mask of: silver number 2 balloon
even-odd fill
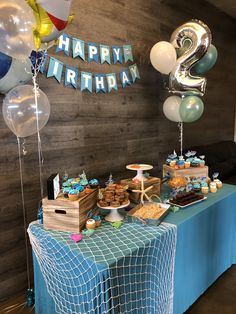
[[[177,28],[173,33],[170,40],[172,44],[176,49],[181,48],[183,49],[186,40],[190,42],[190,46],[189,44],[188,47],[177,60],[176,64],[169,77],[169,87],[171,92],[179,94],[186,94],[188,91],[196,95],[204,95],[205,90],[206,86],[206,78],[197,76],[193,76],[190,72],[191,67],[205,54],[209,47],[212,39],[210,30],[207,25],[202,22],[198,20],[193,20],[182,25]]]

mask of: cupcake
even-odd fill
[[[199,165],[199,159],[195,158],[193,160],[192,158],[191,165],[193,167],[198,167]]]
[[[86,229],[95,229],[96,227],[96,223],[94,219],[88,219],[86,222]]]
[[[74,188],[75,190],[79,192],[79,193],[84,191],[84,186],[83,186],[79,184],[77,184]]]
[[[74,178],[72,182],[71,180],[71,185],[74,186],[74,185],[79,183],[80,182],[80,178],[75,178],[75,180]]]
[[[201,159],[199,161],[199,165],[200,167],[204,167],[205,165],[205,161]]]
[[[84,190],[85,194],[89,194],[94,191],[91,187],[90,189],[90,186],[87,186]]]
[[[170,167],[175,167],[176,165],[176,160],[171,160],[169,164]]]
[[[196,192],[200,192],[201,188],[200,183],[196,182],[193,184],[193,190]]]
[[[79,183],[80,183],[80,185],[84,186],[88,185],[88,180],[86,179],[81,179]]]
[[[69,200],[73,201],[77,201],[79,198],[79,191],[72,189],[71,189],[68,194]]]
[[[190,168],[191,164],[191,162],[187,160],[186,160],[184,164],[185,169],[186,168]]]
[[[166,165],[170,166],[171,159],[169,158],[167,158],[166,161],[165,160]]]
[[[71,190],[71,188],[70,187],[66,187],[62,189],[64,190],[63,191],[64,197],[68,197],[68,195]]]
[[[210,189],[211,193],[216,193],[217,191],[217,187],[216,182],[211,182],[210,185]]]
[[[88,182],[91,188],[94,189],[98,187],[99,183],[100,182],[96,179],[90,179],[92,180],[88,180],[90,181]]]
[[[93,215],[93,219],[95,220],[96,227],[99,227],[101,224],[101,217],[98,215],[94,216]]]
[[[193,190],[193,186],[191,182],[189,182],[186,186],[186,192],[189,192]]]
[[[223,182],[218,179],[215,179],[214,182],[216,183],[217,189],[223,188],[222,187],[223,183],[221,183]]]
[[[179,169],[184,169],[185,165],[185,161],[183,159],[179,159],[177,162],[177,165]]]
[[[208,194],[209,190],[209,187],[207,186],[202,186],[201,189],[202,194]]]

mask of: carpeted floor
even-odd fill
[[[236,264],[227,271],[206,291],[191,307],[185,314],[236,314]],[[28,313],[34,314],[34,308],[28,309],[24,303],[25,301],[23,296],[19,296],[12,301],[4,304],[0,306],[0,314],[30,314]],[[43,312],[39,314],[44,314]]]

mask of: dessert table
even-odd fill
[[[36,314],[73,313],[87,314],[128,313],[135,314],[160,313],[172,313],[173,307],[173,284],[174,262],[176,242],[176,226],[168,224],[162,224],[159,228],[141,226],[136,224],[125,224],[119,229],[115,229],[108,223],[103,223],[102,228],[97,229],[93,236],[75,244],[70,238],[68,233],[45,230],[42,225],[33,222],[28,229],[34,255],[35,309]]]
[[[236,262],[236,186],[226,185],[215,194],[208,194],[206,200],[168,215],[159,227],[145,227],[133,224],[125,224],[117,231],[107,224],[90,239],[74,245],[65,234],[61,238],[57,237],[57,232],[44,230],[40,224],[30,224],[29,232],[34,254],[34,272],[35,280],[36,314],[71,313],[129,313],[138,314],[170,313],[181,314],[227,269]],[[172,310],[173,262],[175,258],[174,289],[174,308]],[[83,268],[83,272],[76,276],[71,271],[69,265],[73,265],[73,270]],[[93,280],[88,282],[90,287],[87,292],[86,285],[78,279],[86,281],[91,274]],[[56,263],[58,256],[63,255],[67,264]],[[77,289],[70,287],[68,278],[74,282]],[[82,294],[87,295],[88,300],[81,299]],[[71,289],[65,299],[65,290]],[[176,228],[177,226],[177,244],[175,245]],[[46,263],[49,268],[46,273],[44,269]],[[69,277],[64,277],[64,272],[69,273]],[[87,241],[88,246],[83,247]],[[53,279],[49,277],[56,274]],[[62,283],[62,287],[56,288]],[[93,298],[98,295],[99,299]],[[103,246],[105,240],[105,251]],[[65,305],[67,310],[63,309]],[[41,243],[37,242],[41,239]]]
[[[175,262],[174,289],[174,314],[180,314],[186,311],[213,282],[226,270],[232,265],[236,263],[236,186],[224,184],[222,189],[218,190],[215,194],[211,193],[207,195],[207,200],[201,202],[174,213],[171,213],[165,218],[165,222],[177,225],[177,242]]]

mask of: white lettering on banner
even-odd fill
[[[101,88],[99,89],[104,89],[104,77],[95,77],[95,82],[97,89]]]
[[[74,49],[74,53],[75,55],[79,54],[81,57],[83,54],[83,50],[82,49],[81,42],[77,41]]]
[[[72,84],[75,85],[76,85],[75,76],[76,78],[76,72],[74,70],[68,69],[67,68],[67,73],[66,80],[67,82]]]
[[[129,80],[125,72],[122,72],[122,78],[123,84],[128,83],[129,83]]]
[[[57,76],[57,74],[59,67],[59,62],[55,60],[54,64],[53,73],[54,76]]]
[[[115,52],[117,59],[117,61],[120,61],[119,57],[120,55],[120,48],[114,48],[113,51]]]
[[[89,58],[92,59],[94,58],[92,57],[98,53],[98,50],[96,46],[89,46]]]
[[[89,88],[89,80],[93,79],[92,78],[91,75],[89,75],[84,73],[82,74],[84,78],[84,80],[85,88]]]
[[[115,87],[116,85],[116,81],[114,76],[107,76],[108,85],[110,88],[111,89]]]
[[[67,37],[64,39],[62,34],[59,38],[59,42],[58,47],[63,50],[68,51],[69,51],[70,42],[70,38],[68,37]]]
[[[135,65],[134,67],[130,67],[130,71],[134,74],[135,77],[137,77],[137,68]]]
[[[109,54],[109,49],[105,47],[101,47],[101,51],[100,49],[101,53],[101,59],[104,60],[106,59],[107,56],[108,58]]]

